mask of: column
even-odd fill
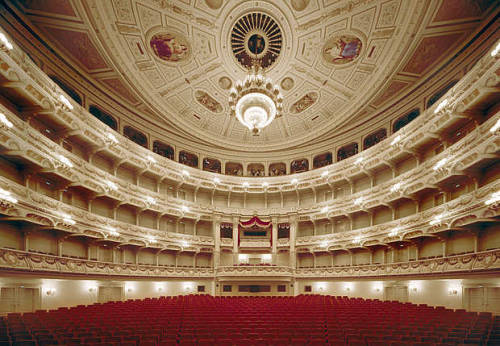
[[[27,231],[23,232],[23,251],[29,251],[29,236],[30,232],[25,232]]]
[[[237,264],[238,262],[238,254],[239,250],[238,241],[238,233],[239,235],[238,226],[238,219],[235,215],[232,220],[233,230],[233,264]]]
[[[213,226],[214,243],[215,247],[213,258],[214,268],[216,268],[220,266],[220,252],[221,248],[220,223],[220,217],[214,217],[212,222]]]
[[[290,251],[289,264],[294,270],[296,267],[296,257],[295,244],[296,234],[298,226],[297,217],[293,216],[289,218],[290,226],[290,234],[289,241]]]
[[[278,224],[277,226],[278,221],[277,217],[273,217],[271,218],[272,224],[272,232],[271,236],[272,242],[272,264],[277,264],[277,244],[278,236],[277,238],[278,228]]]
[[[64,237],[63,239],[62,237],[57,239],[57,256],[61,257],[62,255],[62,250],[63,250],[62,248],[64,240]]]
[[[474,249],[474,253],[477,253],[478,251],[478,245],[479,235],[478,231],[473,233],[474,237],[474,244],[473,242]]]

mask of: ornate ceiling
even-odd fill
[[[208,146],[246,151],[284,150],[326,139],[333,133],[353,129],[419,84],[459,49],[479,25],[491,1],[485,0],[285,0],[279,1],[211,0],[22,0],[19,6],[41,37],[51,44],[55,50],[75,63],[80,72],[118,99],[137,109],[148,128],[166,129]],[[280,84],[284,98],[284,114],[256,137],[231,116],[228,107],[229,90],[236,80],[245,78],[248,54],[260,55],[268,66],[267,75]]]

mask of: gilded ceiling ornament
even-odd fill
[[[195,92],[195,97],[198,102],[210,111],[214,113],[218,113],[222,112],[223,108],[222,105],[206,92],[199,90]]]
[[[254,12],[245,15],[236,21],[231,32],[231,47],[235,57],[244,68],[251,68],[255,59],[260,60],[260,66],[265,69],[272,65],[277,59],[281,51],[283,40],[282,30],[275,20],[271,17],[264,13],[258,12]]]
[[[317,101],[318,97],[318,93],[316,92],[310,92],[305,95],[300,99],[293,104],[290,108],[290,113],[296,114],[300,113],[305,110],[311,106]]]

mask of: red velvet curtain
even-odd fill
[[[240,237],[241,229],[246,228],[250,228],[257,225],[259,228],[263,228],[266,229],[270,227],[272,232],[272,223],[271,221],[267,222],[263,221],[256,216],[255,216],[250,219],[246,221],[240,221],[238,225],[238,247],[240,244]],[[272,247],[272,233],[270,238],[271,244]]]

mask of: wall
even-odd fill
[[[367,299],[376,299],[385,300],[385,296],[384,292],[387,287],[408,287],[408,302],[416,304],[426,304],[432,306],[443,306],[452,309],[467,309],[468,305],[467,299],[464,297],[465,289],[472,287],[500,287],[500,278],[492,276],[479,278],[475,277],[470,279],[456,279],[400,280],[396,281],[392,280],[381,280],[377,281],[361,280],[346,281],[326,280],[297,280],[298,290],[298,294],[307,294],[305,291],[305,286],[310,285],[312,289],[312,294],[325,294],[337,296],[360,297]],[[491,300],[485,306],[485,310],[500,314],[500,300]]]
[[[18,287],[22,286],[27,287],[40,288],[41,302],[39,309],[55,309],[59,307],[67,306],[86,305],[98,302],[99,287],[121,287],[123,299],[141,299],[149,297],[170,296],[196,293],[198,285],[205,285],[205,293],[210,294],[214,293],[212,280],[173,280],[143,281],[100,279],[93,280],[77,279],[37,278],[29,275],[20,275],[4,274],[0,276],[0,287]],[[47,290],[54,290],[53,294],[47,296]],[[4,311],[3,306],[0,306],[0,311]],[[5,304],[0,299],[0,305]]]

